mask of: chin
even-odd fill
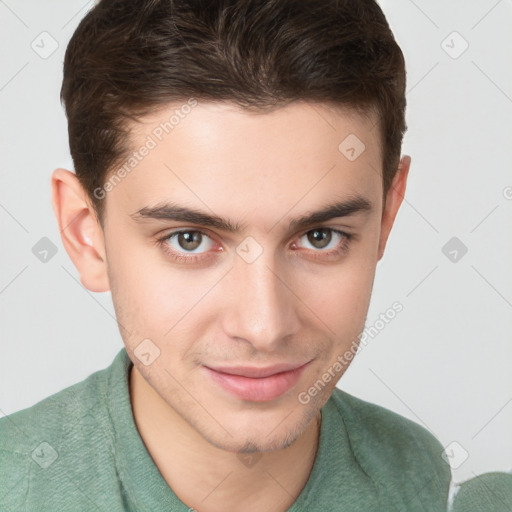
[[[298,403],[296,411],[302,415],[284,412],[277,417],[274,424],[267,420],[257,422],[253,421],[236,426],[235,422],[225,422],[230,425],[228,434],[224,429],[205,432],[196,428],[202,437],[211,444],[223,450],[235,453],[271,452],[284,449],[291,445],[305,432],[319,412],[318,408],[310,407],[306,408]],[[239,412],[243,415],[247,413]]]
[[[222,450],[234,453],[246,454],[272,452],[286,448],[292,444],[300,434],[295,436],[294,435],[286,435],[277,436],[270,439],[264,435],[260,437],[248,436],[241,436],[240,438],[218,441],[220,440],[212,438],[203,435],[204,438],[211,444]]]

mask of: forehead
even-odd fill
[[[181,203],[212,210],[220,214],[224,211],[227,217],[259,211],[260,216],[272,205],[280,205],[280,211],[285,212],[300,202],[305,210],[340,198],[357,195],[373,197],[375,204],[382,188],[382,170],[381,147],[375,114],[370,112],[366,115],[320,103],[296,102],[269,112],[247,112],[230,103],[194,102],[171,103],[133,124],[129,142],[133,155],[124,176],[107,195],[108,202],[128,215],[143,207],[179,198]]]

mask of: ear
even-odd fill
[[[65,169],[59,168],[53,171],[51,180],[52,196],[52,205],[58,223],[62,241],[64,246],[80,275],[80,281],[89,291],[102,292],[110,290],[107,269],[107,265],[104,236],[103,231],[88,197],[75,174]]]
[[[406,185],[409,170],[411,161],[411,156],[405,155],[401,158],[397,172],[389,189],[386,196],[386,200],[381,223],[381,231],[378,250],[378,261],[382,258],[389,235],[399,208],[405,195]]]

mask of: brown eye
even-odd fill
[[[214,245],[214,243],[210,236],[199,230],[190,229],[186,230],[175,231],[164,236],[158,240],[166,252],[176,256],[176,257],[191,258],[207,253]]]
[[[191,251],[196,249],[200,246],[202,239],[202,234],[198,231],[183,231],[178,233],[177,234],[177,242],[182,249],[189,250]]]
[[[332,238],[332,234],[330,228],[320,228],[318,229],[312,230],[307,233],[308,240],[315,248],[322,249],[327,246],[328,246]]]
[[[348,250],[352,239],[354,235],[329,227],[319,227],[305,232],[300,238],[301,242],[297,245],[302,249],[306,249],[306,256],[324,260],[331,258],[337,258],[345,254]]]

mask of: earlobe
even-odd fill
[[[89,202],[84,190],[75,174],[65,169],[59,168],[53,172],[51,180],[52,196],[52,206],[58,223],[62,241],[66,251],[80,274],[80,281],[89,291],[102,292],[110,290],[107,271],[107,265],[103,231],[98,221],[94,210]]]
[[[400,159],[399,167],[391,185],[387,193],[385,206],[382,217],[381,228],[378,251],[378,261],[382,258],[391,229],[405,194],[407,179],[411,161],[411,156],[405,155]]]

